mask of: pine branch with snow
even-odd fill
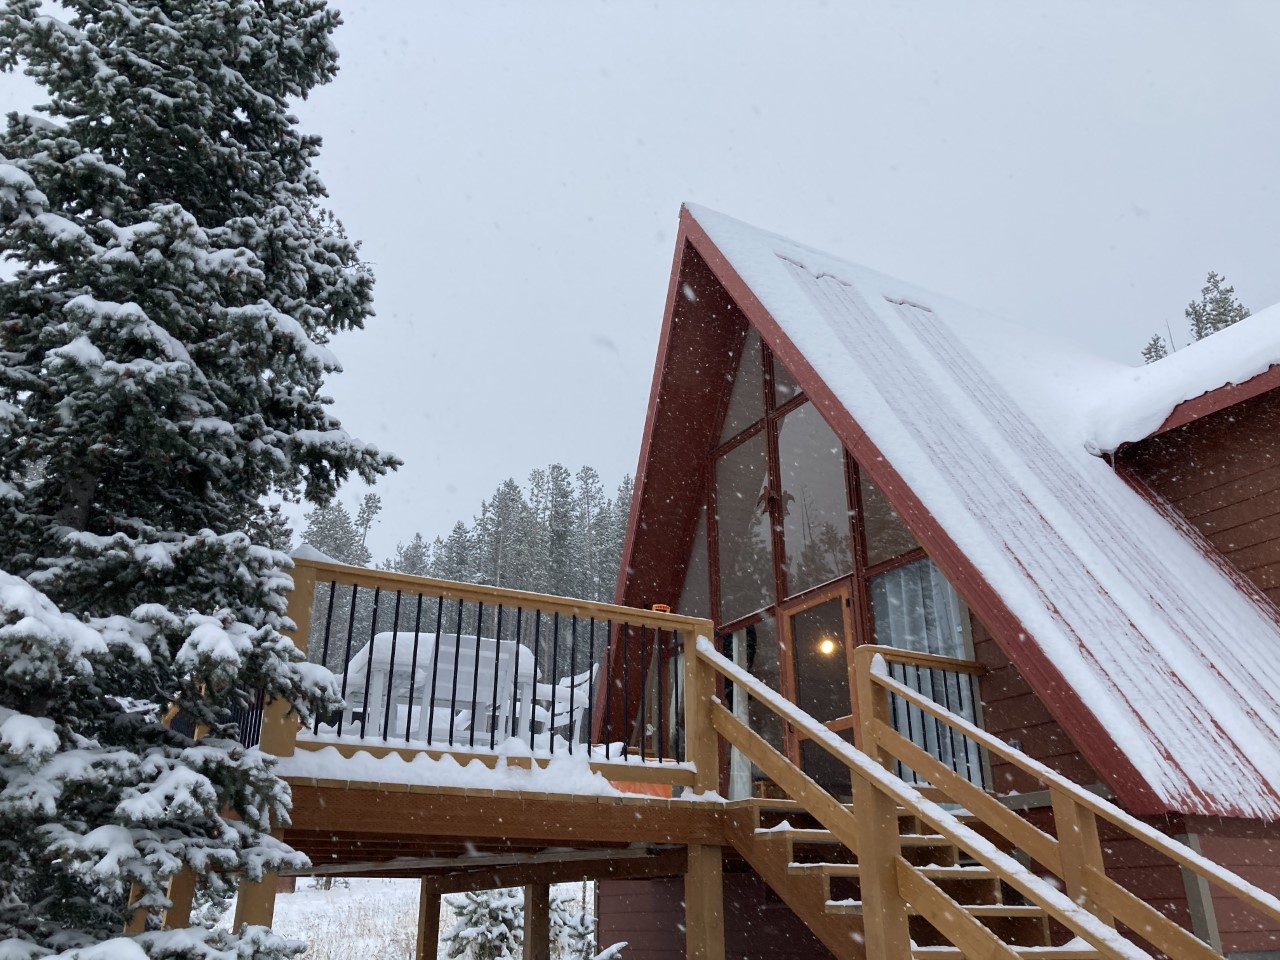
[[[38,116],[13,116],[0,139],[0,252],[10,264],[0,289],[0,570],[0,658],[0,940],[34,957],[117,939],[132,906],[164,906],[167,881],[182,868],[195,869],[215,896],[225,892],[224,877],[304,864],[268,831],[287,818],[288,791],[263,756],[236,743],[232,714],[258,690],[292,700],[304,716],[336,704],[331,674],[305,662],[286,634],[290,560],[278,550],[284,534],[263,503],[280,496],[327,502],[348,475],[371,481],[397,461],[348,435],[329,411],[323,380],[340,366],[325,344],[338,331],[360,328],[370,314],[372,278],[354,243],[321,205],[325,190],[311,166],[320,142],[300,130],[287,105],[336,73],[336,53],[329,39],[340,18],[321,0],[191,0],[187,3],[12,0],[0,9],[0,67],[21,66],[49,95]],[[263,930],[214,935],[198,930],[145,933],[127,942],[150,957],[277,957],[294,949]],[[197,743],[161,723],[175,709],[210,732]]]

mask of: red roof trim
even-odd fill
[[[665,352],[681,252],[687,243],[695,249],[751,323],[781,359],[842,440],[879,487],[948,578],[1044,702],[1048,710],[1068,732],[1091,764],[1134,813],[1167,813],[1173,809],[1160,799],[1097,717],[1076,699],[1062,674],[1035,643],[1026,642],[1029,632],[927,509],[789,338],[686,208],[682,208],[676,264],[663,333],[636,489],[637,505],[650,446],[655,400],[666,358]],[[630,528],[623,554],[629,561],[633,544]]]
[[[1241,383],[1228,383],[1177,405],[1162,424],[1148,436],[1154,436],[1185,425],[1203,417],[1212,414],[1280,387],[1280,365],[1272,365],[1265,371]]]
[[[665,304],[656,360],[637,467],[634,476],[632,501],[621,554],[621,561],[615,588],[615,602],[625,604],[625,589],[635,543],[647,470],[649,464],[662,380],[667,369],[677,292],[687,238],[684,217],[682,216],[677,238]]]

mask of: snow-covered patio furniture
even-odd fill
[[[361,730],[363,736],[392,737],[407,730],[411,738],[438,743],[464,741],[478,745],[492,733],[498,742],[527,726],[537,674],[532,651],[515,641],[444,633],[437,639],[434,634],[418,634],[416,652],[413,632],[379,633],[353,656],[340,682],[344,693],[343,735]]]
[[[593,665],[588,670],[574,676],[562,678],[555,686],[544,683],[537,683],[534,688],[534,695],[538,703],[534,711],[535,731],[534,746],[549,746],[551,737],[558,733],[562,739],[578,744],[585,744],[582,726],[594,689],[594,681],[600,665]]]

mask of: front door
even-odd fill
[[[852,655],[853,641],[850,597],[848,585],[839,585],[804,598],[783,609],[783,661],[789,668],[784,683],[788,697],[804,711],[852,743],[855,724],[852,690]],[[850,776],[847,768],[827,751],[791,729],[787,739],[788,752],[807,774],[829,791],[843,797],[850,794]]]

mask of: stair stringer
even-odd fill
[[[791,843],[787,840],[769,837],[768,833],[756,833],[753,824],[739,823],[729,830],[729,838],[734,848],[750,866],[806,925],[811,932],[840,960],[867,960],[862,919],[857,915],[831,913],[826,910],[828,890],[826,877],[791,873],[788,868],[791,858]]]

